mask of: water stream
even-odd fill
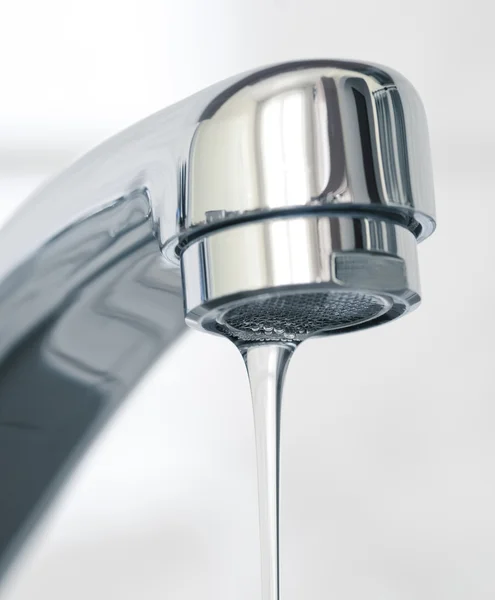
[[[280,600],[279,518],[280,514],[280,447],[282,400],[283,385],[288,364],[295,348],[295,345],[279,343],[262,343],[258,345],[247,346],[241,349],[246,366],[250,383],[254,416],[257,461],[261,554],[262,584],[262,600]]]

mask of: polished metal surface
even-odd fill
[[[191,326],[205,329],[225,335],[225,329],[217,325],[225,312],[246,302],[249,297],[251,303],[268,294],[291,294],[333,292],[355,292],[366,293],[382,299],[387,310],[376,313],[376,320],[355,323],[346,329],[376,324],[390,320],[417,306],[420,300],[420,290],[415,237],[410,231],[396,224],[372,218],[328,217],[307,215],[259,221],[224,229],[203,238],[193,244],[184,251],[181,260],[184,286],[186,320]]]
[[[0,287],[0,567],[5,568],[82,451],[158,356],[174,341],[184,328],[180,278],[177,270],[165,269],[148,216],[146,195],[136,192],[97,213],[67,227],[5,278]]]
[[[301,211],[334,208],[382,210],[403,222],[422,238],[433,232],[435,215],[429,146],[424,110],[416,91],[404,77],[389,68],[350,61],[316,60],[278,65],[239,75],[217,84],[138,123],[97,147],[40,190],[17,214],[0,237],[0,278],[74,221],[88,216],[141,188],[148,195],[154,230],[168,257],[174,258],[178,238],[186,238],[229,221],[277,214],[280,210]]]
[[[184,166],[187,189],[187,201],[180,215],[179,232],[191,238],[195,229],[232,219],[269,215],[275,212],[336,208],[378,212],[390,215],[423,238],[432,232],[434,225],[434,205],[428,139],[423,108],[415,90],[399,75],[379,67],[335,61],[318,61],[265,70],[228,89],[203,116],[196,129],[190,148],[189,160]]]
[[[323,60],[284,64],[233,77],[143,121],[99,146],[33,195],[0,233],[0,557],[4,568],[46,504],[103,422],[160,354],[178,337],[184,326],[180,260],[188,319],[199,322],[228,299],[291,287],[327,285],[377,291],[395,306],[411,308],[419,299],[415,244],[434,230],[434,209],[427,135],[422,105],[409,82],[391,70],[362,63]]]

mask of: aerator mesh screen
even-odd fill
[[[258,341],[300,341],[322,330],[335,330],[359,324],[374,318],[383,312],[385,305],[382,298],[370,294],[353,292],[329,291],[325,292],[310,292],[291,294],[283,294],[253,298],[226,311],[219,320],[218,326],[219,330],[233,338],[243,342]]]

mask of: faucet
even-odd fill
[[[421,300],[416,245],[435,229],[434,199],[426,120],[420,99],[409,82],[391,69],[364,63],[336,60],[308,60],[263,68],[228,79],[147,118],[100,145],[32,195],[0,233],[0,562],[5,569],[87,446],[158,357],[172,345],[187,325],[226,337],[236,344],[298,343],[314,335],[332,335],[386,323],[415,309]]]

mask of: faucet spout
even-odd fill
[[[420,302],[415,245],[434,231],[435,217],[427,132],[422,105],[413,87],[400,75],[384,67],[349,61],[311,60],[263,68],[228,79],[142,121],[99,146],[31,196],[0,233],[0,571],[8,565],[25,538],[90,441],[156,359],[170,347],[188,324],[231,338],[237,345],[270,341],[276,344],[299,343],[308,337],[381,323],[406,313]],[[278,414],[275,391],[270,396],[270,419]],[[270,520],[276,519],[273,507],[263,513]],[[252,326],[262,313],[264,328]],[[246,359],[249,371],[253,358],[249,351]],[[260,421],[269,415],[257,410]]]

